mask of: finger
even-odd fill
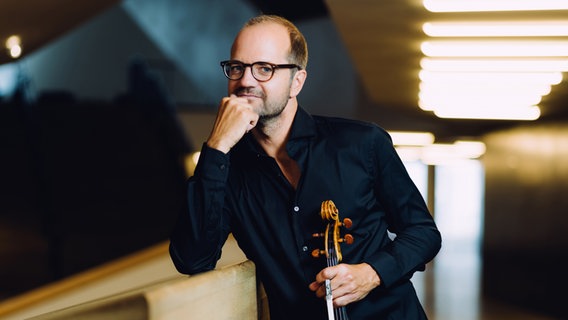
[[[309,284],[309,289],[312,291],[317,291],[317,290],[321,285],[321,284],[315,281]]]
[[[345,306],[349,304],[358,300],[359,300],[356,295],[352,294],[346,294],[342,295],[334,295],[333,297],[333,301],[334,307],[338,307]]]
[[[249,105],[248,100],[248,99],[244,97],[240,97],[232,93],[228,98],[229,100],[239,102],[244,104]]]
[[[333,267],[327,267],[325,268],[316,275],[316,281],[320,282],[321,283],[326,282],[324,281],[328,279],[331,280],[337,275],[337,271],[335,266],[331,266]]]
[[[316,297],[321,298],[323,298],[325,295],[325,286],[320,284],[316,282],[313,282],[314,286],[310,285],[310,289],[315,293]]]

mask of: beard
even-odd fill
[[[264,92],[250,88],[241,87],[234,91],[237,96],[241,94],[251,94],[258,97],[262,100],[262,105],[256,110],[259,115],[259,118],[257,126],[264,127],[268,124],[275,121],[281,115],[285,108],[288,102],[290,95],[290,88],[283,94],[278,97],[268,98]]]
[[[258,125],[264,126],[278,118],[282,113],[286,107],[286,103],[279,103],[273,102],[275,103],[270,103],[268,104],[270,108],[269,109],[267,108],[260,112],[259,115]],[[267,106],[267,103],[265,103],[265,106]]]

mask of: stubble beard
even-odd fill
[[[252,93],[260,97],[262,101],[262,105],[258,107],[257,111],[259,115],[259,119],[257,123],[256,127],[264,131],[263,129],[268,127],[277,122],[277,121],[287,105],[290,93],[290,89],[281,97],[275,100],[269,100],[266,95],[262,92],[257,92],[252,89],[248,88],[243,88],[237,91],[237,93],[240,92]]]
[[[261,127],[265,127],[270,124],[275,122],[283,112],[286,106],[286,102],[282,103],[283,102],[278,102],[274,103],[264,104],[269,107],[269,109],[265,108],[259,113],[259,117],[258,124]]]

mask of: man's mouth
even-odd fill
[[[253,98],[260,98],[256,95],[252,94],[238,94],[238,97]]]
[[[235,92],[235,94],[239,97],[252,98],[256,98],[260,99],[263,97],[262,93],[254,92],[250,90],[246,89],[240,89]]]

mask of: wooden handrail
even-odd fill
[[[33,317],[29,320],[72,320],[76,319],[151,320],[205,319],[216,320],[232,319],[249,320],[258,320],[259,316],[257,300],[257,284],[254,264],[249,260],[189,277],[186,277],[160,285],[150,287],[138,292],[97,300]]]
[[[83,301],[73,302],[73,304],[134,290],[141,290],[145,287],[161,282],[168,281],[185,277],[177,272],[171,263],[168,250],[169,242],[166,241],[132,254],[50,284],[12,298],[0,302],[0,319],[31,308],[37,308],[38,306],[65,296],[89,286],[94,286],[102,281],[127,274],[128,270],[157,261],[166,261],[166,270],[155,270],[160,276],[153,279],[143,279],[146,282],[130,285],[130,288],[112,288],[113,292],[105,292],[98,296],[87,298]],[[218,267],[224,266],[245,261],[246,258],[231,235],[225,245],[221,259],[218,263]],[[56,306],[53,302],[52,306],[44,307],[42,313],[58,309],[65,306]]]
[[[98,267],[74,275],[56,282],[51,283],[29,292],[6,300],[0,303],[0,316],[2,316],[30,306],[46,299],[51,298],[65,292],[72,290],[114,274],[123,270],[147,261],[162,255],[168,252],[168,243],[164,242],[141,251],[102,265]]]

